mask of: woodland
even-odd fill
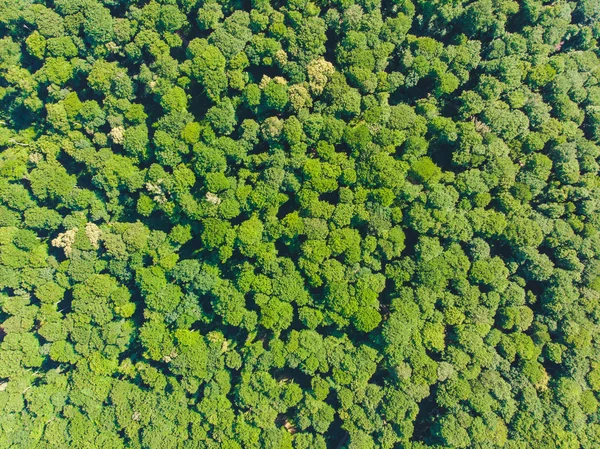
[[[600,439],[600,0],[0,0],[0,449],[599,449]]]

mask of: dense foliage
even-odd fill
[[[0,448],[419,449],[431,448],[591,449],[600,447],[600,48],[600,3],[596,0],[314,0],[0,0]]]

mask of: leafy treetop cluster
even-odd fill
[[[591,449],[600,447],[600,49],[600,3],[596,0],[314,0],[0,0],[0,448],[413,449],[494,448]]]

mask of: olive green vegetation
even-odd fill
[[[445,449],[596,449],[600,447],[600,3],[596,0],[314,0],[0,0],[0,448],[142,449]]]

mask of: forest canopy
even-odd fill
[[[462,449],[598,449],[600,439],[600,2],[593,0],[0,0],[0,449]]]

